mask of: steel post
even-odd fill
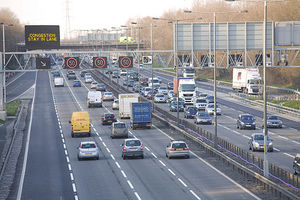
[[[218,142],[217,127],[217,110],[216,106],[217,107],[216,103],[217,101],[216,96],[217,98],[216,87],[216,14],[215,12],[213,13],[214,17],[214,145],[217,149]]]

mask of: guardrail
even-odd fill
[[[214,134],[211,133],[194,124],[183,119],[179,119],[179,126],[176,125],[177,118],[168,112],[155,105],[153,116],[161,121],[169,124],[174,129],[181,132],[187,137],[198,143],[209,152],[214,155],[217,156],[225,162],[232,165],[234,171],[236,168],[242,175],[247,177],[249,176],[256,180],[258,183],[262,184],[267,191],[270,191],[281,198],[290,199],[300,199],[300,178],[289,172],[271,163],[269,164],[270,179],[266,179],[263,175],[263,160],[253,154],[248,152],[241,148],[228,142],[222,138],[218,138],[218,149],[213,148],[214,140],[213,142]],[[109,88],[116,94],[120,92],[130,92],[126,88],[116,84],[113,80],[111,85],[104,81]],[[97,76],[101,75],[103,82],[103,78],[106,80],[110,80],[109,78],[99,72],[92,72]]]
[[[284,114],[288,114],[288,115],[300,118],[300,111],[299,109],[295,109],[287,107],[272,103],[268,102],[267,105],[268,110],[269,110],[280,113]],[[241,97],[237,94],[233,93],[229,93],[229,95],[233,98],[237,99],[243,102],[251,105],[263,107],[263,101],[261,100],[249,100],[245,98]]]

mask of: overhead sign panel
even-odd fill
[[[55,25],[26,25],[25,28],[25,47],[27,50],[44,49],[59,49],[60,47],[60,33],[59,26]]]
[[[50,58],[48,57],[42,57],[44,58],[40,57],[37,57],[36,60],[36,69],[50,69]]]
[[[133,67],[133,57],[131,56],[120,56],[119,59],[119,66],[123,68],[129,68]]]
[[[70,69],[74,69],[79,67],[79,57],[65,57],[65,67]]]
[[[96,67],[99,68],[106,68],[107,66],[107,57],[93,57],[93,67],[96,68]]]

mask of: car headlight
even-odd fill
[[[272,141],[271,143],[270,141],[269,146],[273,146]]]
[[[282,121],[279,121],[279,124],[282,125]]]
[[[259,143],[257,142],[253,142],[253,144],[255,147],[259,147]]]
[[[253,125],[255,125],[255,122],[253,122]]]
[[[241,125],[244,125],[245,123],[241,121]]]

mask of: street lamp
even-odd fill
[[[3,76],[3,109],[5,112],[6,108],[6,78],[5,67],[6,63],[5,56],[5,25],[6,27],[13,26],[15,25],[11,24],[6,24],[3,22],[0,23],[2,26],[2,35],[3,41],[2,39],[3,45],[3,71],[4,69]],[[2,100],[2,97],[1,98]]]
[[[267,21],[267,2],[268,1],[264,0],[264,14],[263,33],[263,64],[264,82],[263,90],[264,106],[264,118],[263,116],[264,122],[264,162],[263,166],[264,170],[264,175],[267,179],[269,176],[269,168],[268,164],[267,153],[268,149],[267,144],[268,131],[267,124],[267,101],[266,82],[267,77],[266,72],[266,39],[267,31],[266,27]],[[235,0],[224,0],[226,1],[233,2],[237,0]],[[258,1],[248,1],[249,2],[260,2]],[[246,2],[247,2],[247,0],[245,0]]]
[[[178,27],[178,23],[179,21],[192,20],[199,20],[203,19],[201,17],[188,19],[172,19],[160,18],[154,17],[151,19],[156,20],[167,20],[169,24],[170,22],[173,23],[175,22],[175,28],[174,35],[175,39],[174,44],[174,65],[176,68],[176,82],[177,100],[177,123],[179,126],[179,100],[178,83],[179,83],[178,78],[178,73],[177,56],[177,47],[178,43],[177,41]]]
[[[216,14],[229,13],[245,13],[249,12],[247,10],[228,12],[195,12],[188,10],[184,10],[184,13],[196,13],[205,14],[209,14],[213,13],[214,21],[214,44],[213,42],[214,50],[214,60],[213,58],[214,64],[214,145],[216,149],[218,144],[217,126],[217,100],[216,102],[217,95],[216,88],[217,90],[216,79]],[[211,52],[209,57],[211,63]]]

